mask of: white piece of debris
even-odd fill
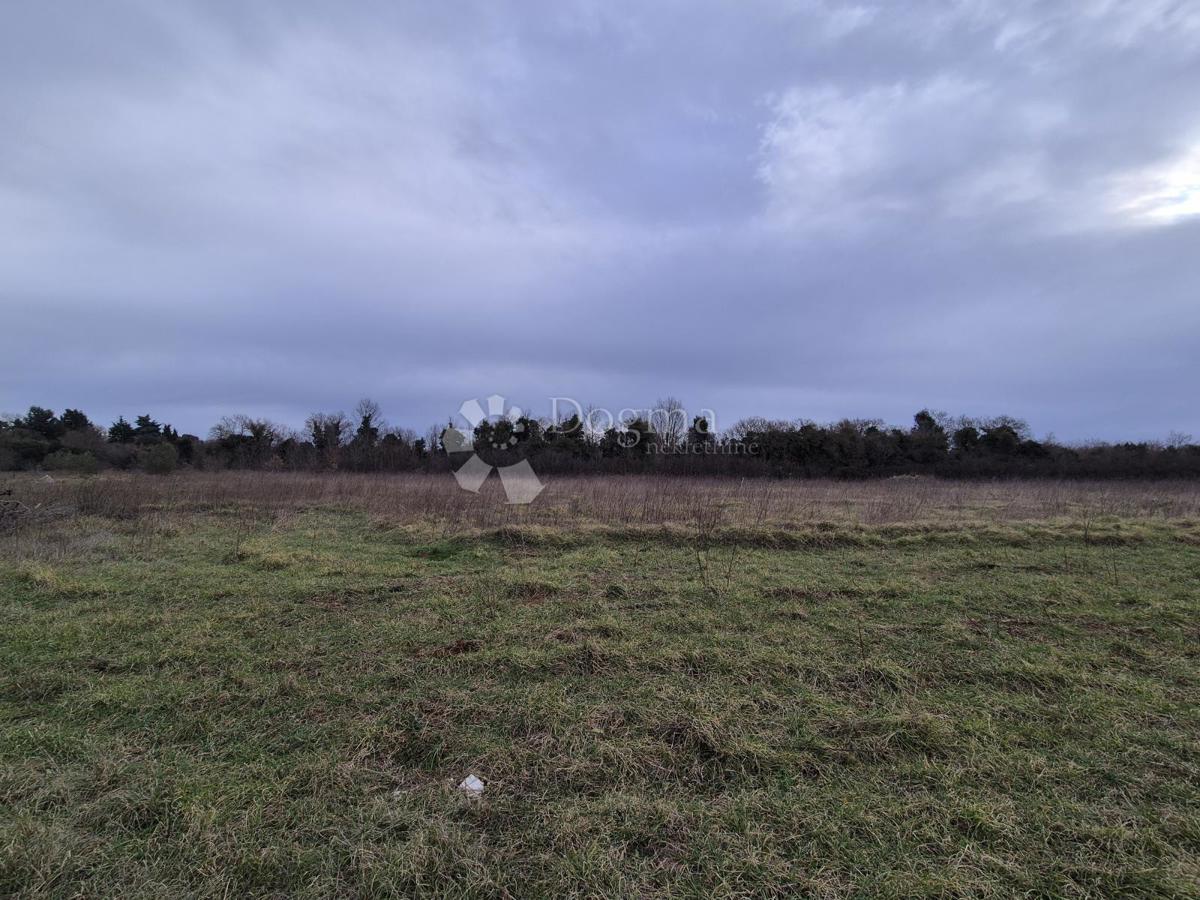
[[[466,791],[469,795],[478,796],[482,794],[485,787],[484,782],[473,774],[469,774],[459,785],[459,789]]]

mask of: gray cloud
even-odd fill
[[[556,394],[622,407],[672,392],[730,424],[741,415],[904,418],[923,405],[970,413],[1014,412],[1064,439],[1165,436],[1172,428],[1200,433],[1197,409],[1185,389],[1200,376],[1200,305],[1193,300],[1200,221],[1200,4],[1167,0],[838,4],[806,0],[740,3],[355,4],[336,13],[316,2],[161,4],[126,1],[57,9],[45,4],[8,10],[0,40],[0,278],[0,408],[81,406],[101,419],[148,410],[197,432],[225,413],[246,411],[297,424],[314,408],[349,408],[362,393],[377,397],[394,422],[420,427],[445,418],[466,397],[500,391],[537,410]]]

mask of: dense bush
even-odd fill
[[[100,468],[99,462],[95,456],[87,452],[75,452],[66,449],[62,449],[47,455],[41,463],[46,470],[70,472],[81,474],[96,474]]]
[[[1200,477],[1200,446],[1179,436],[1168,444],[1132,443],[1068,446],[1034,439],[1024,421],[1005,416],[983,419],[952,418],[922,409],[906,429],[871,420],[844,420],[827,426],[805,421],[744,420],[723,434],[712,433],[705,419],[695,418],[689,427],[675,411],[648,410],[599,434],[586,431],[577,415],[557,424],[528,417],[479,423],[472,449],[493,465],[506,466],[528,457],[540,474],[633,473],[794,477],[883,477],[904,474],[926,474],[947,477]],[[178,432],[148,415],[135,416],[132,424],[122,416],[106,430],[97,429],[80,410],[66,410],[60,418],[51,410],[34,405],[25,416],[0,421],[0,468],[93,471],[100,467],[127,468],[139,465],[151,472],[166,473],[181,465],[196,469],[335,470],[364,472],[450,469],[464,461],[469,453],[447,452],[437,428],[424,437],[383,423],[377,403],[362,401],[351,418],[342,413],[314,413],[300,432],[247,416],[227,416],[213,428],[207,440]]]
[[[147,450],[143,457],[143,467],[147,473],[161,475],[169,474],[175,470],[178,459],[178,453],[173,445],[165,443],[160,443]]]

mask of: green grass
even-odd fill
[[[1083,526],[1050,523],[718,532],[701,541],[683,529],[503,530],[450,537],[417,525],[391,526],[350,510],[320,509],[280,518],[219,511],[130,520],[74,518],[50,526],[40,552],[0,556],[0,896],[375,896],[428,893],[455,896],[1194,896],[1200,893],[1200,533],[1194,524],[1111,519]],[[455,788],[471,772],[488,784],[478,801]]]

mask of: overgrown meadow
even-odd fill
[[[8,479],[0,519],[0,894],[31,897],[716,896],[1200,896],[1200,486],[1192,482],[947,482],[911,477],[870,482],[557,478],[532,507],[509,506],[494,483],[477,496],[459,490],[450,477],[227,473]],[[471,773],[486,785],[478,797],[457,787]]]

